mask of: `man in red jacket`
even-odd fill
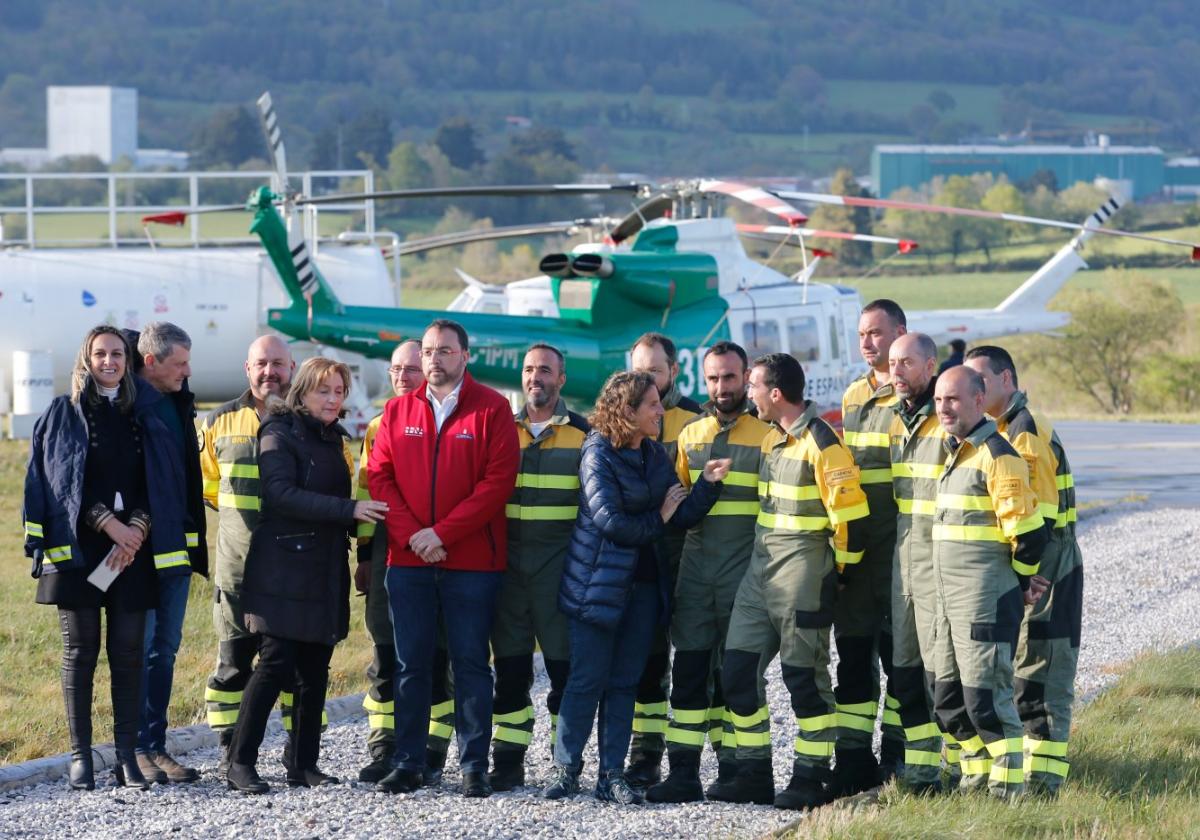
[[[487,797],[492,791],[486,779],[494,686],[489,661],[489,637],[498,593],[506,563],[506,503],[514,488],[519,462],[519,444],[509,404],[498,392],[477,383],[467,374],[468,336],[462,325],[441,318],[428,327],[422,339],[421,358],[427,386],[387,402],[369,462],[368,481],[371,498],[387,502],[388,567],[385,580],[394,627],[397,662],[394,693],[395,745],[392,771],[377,784],[380,791],[403,794],[420,788],[425,761],[433,662],[439,610],[444,615],[451,666],[455,677],[456,728],[465,797]]]

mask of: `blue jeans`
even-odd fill
[[[489,639],[503,573],[388,566],[385,577],[397,659],[394,692],[395,747],[393,767],[415,772],[425,768],[432,686],[432,669],[437,636],[439,611],[444,617],[449,657],[454,677],[455,724],[461,769],[465,772],[487,772],[492,719],[494,682],[490,665]]]
[[[616,628],[608,629],[574,619],[569,619],[570,669],[560,709],[557,739],[554,750],[555,763],[577,772],[582,769],[582,755],[599,708],[597,731],[600,773],[623,768],[631,736],[636,692],[647,658],[652,637],[660,615],[660,595],[657,583],[635,583],[629,600]]]
[[[164,751],[169,702],[172,690],[175,661],[181,642],[183,625],[188,599],[191,575],[191,573],[158,578],[159,599],[157,608],[147,611],[144,641],[144,670],[141,688],[137,748],[139,752]]]

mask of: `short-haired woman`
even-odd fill
[[[112,769],[119,785],[148,788],[135,757],[146,611],[158,603],[157,567],[162,574],[176,574],[177,557],[186,565],[186,538],[182,516],[185,488],[172,435],[150,406],[161,397],[132,374],[130,349],[120,330],[103,324],[86,334],[73,369],[71,394],[55,398],[34,427],[24,493],[25,547],[37,585],[37,603],[57,605],[63,642],[62,681],[72,753],[68,778],[71,788],[93,790],[92,719],[93,680],[101,643],[101,611],[105,616],[117,762]],[[104,590],[88,580],[103,565],[116,576]]]
[[[386,503],[351,499],[352,460],[344,430],[339,423],[352,378],[346,365],[316,356],[303,362],[284,401],[273,397],[259,431],[262,514],[252,536],[242,588],[247,629],[261,636],[258,662],[245,690],[230,751],[229,787],[253,794],[269,790],[255,768],[270,712],[282,688],[294,687],[293,723],[285,755],[287,784],[309,787],[338,783],[317,768],[322,714],[328,682],[328,666],[336,643],[347,636],[349,621],[349,529],[354,521],[381,521]]]
[[[599,775],[595,793],[600,800],[639,805],[643,796],[624,781],[623,768],[631,734],[636,690],[645,662],[655,625],[669,620],[670,576],[658,544],[666,525],[686,529],[700,521],[720,495],[719,481],[729,472],[730,459],[710,460],[690,494],[681,484],[657,438],[664,410],[652,377],[645,373],[620,372],[609,377],[588,420],[593,428],[582,447],[580,471],[580,505],[559,591],[559,606],[569,620],[570,670],[560,710],[553,777],[542,795],[553,800],[578,792],[583,752],[598,711]]]

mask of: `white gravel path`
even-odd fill
[[[286,789],[278,759],[282,736],[267,740],[259,768],[273,788],[267,796],[248,797],[226,790],[216,777],[217,750],[209,749],[189,753],[187,762],[203,769],[202,781],[189,786],[156,786],[148,793],[105,787],[94,792],[72,793],[62,781],[0,795],[0,837],[124,838],[303,838],[332,837],[513,838],[517,837],[576,838],[638,837],[659,838],[756,837],[789,823],[797,815],[768,808],[710,803],[682,806],[618,807],[599,803],[587,794],[566,802],[545,802],[536,795],[551,768],[547,749],[548,717],[541,707],[526,771],[531,787],[483,800],[465,800],[460,794],[453,753],[442,787],[407,796],[385,796],[353,781],[322,790]],[[1200,540],[1200,509],[1107,512],[1080,524],[1080,538],[1086,565],[1083,643],[1077,693],[1086,699],[1118,677],[1118,665],[1145,650],[1164,650],[1200,637],[1200,554],[1193,549]],[[321,767],[349,781],[366,760],[364,719],[358,718],[332,726],[323,738]],[[785,785],[789,774],[793,719],[776,667],[770,673],[770,701],[778,787]],[[589,750],[583,782],[594,785],[595,744]],[[715,759],[706,752],[702,773],[707,784],[715,774]],[[547,688],[544,676],[539,676],[534,702],[541,702]]]

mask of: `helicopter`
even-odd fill
[[[846,385],[863,370],[857,351],[857,323],[863,301],[853,288],[810,281],[825,252],[807,250],[803,239],[823,233],[804,228],[808,218],[788,200],[837,202],[844,197],[781,193],[723,180],[679,181],[654,189],[639,184],[461,187],[310,197],[289,193],[282,141],[268,95],[258,102],[278,180],[275,190],[263,185],[252,194],[247,206],[255,214],[249,231],[259,237],[291,300],[288,306],[269,309],[267,324],[286,336],[375,358],[387,358],[398,341],[421,336],[428,322],[447,315],[445,310],[346,305],[309,259],[298,216],[304,205],[360,200],[442,196],[579,194],[630,191],[642,201],[621,220],[600,220],[607,230],[601,241],[542,257],[539,276],[494,288],[473,281],[449,309],[470,336],[470,365],[474,377],[503,390],[519,391],[523,353],[533,341],[550,341],[564,353],[570,369],[563,396],[590,402],[610,373],[626,368],[632,342],[649,330],[669,334],[680,349],[677,385],[684,396],[703,394],[702,358],[706,348],[720,339],[737,341],[752,356],[787,351],[803,363],[808,381],[806,396],[821,406],[836,406]],[[1082,224],[973,211],[969,213],[1075,230],[1077,235],[997,308],[909,312],[909,326],[943,342],[957,336],[969,340],[1061,328],[1068,317],[1044,306],[1074,272],[1087,266],[1077,251],[1090,236],[1100,233],[1196,246],[1102,227],[1121,205],[1113,197]],[[741,234],[772,237],[804,248],[805,269],[790,277],[746,255]],[[721,200],[745,201],[784,223],[739,231],[736,222],[717,213]],[[917,242],[876,237],[909,254]],[[904,208],[957,213],[960,209],[905,203]],[[479,238],[495,238],[495,232],[482,232]]]

